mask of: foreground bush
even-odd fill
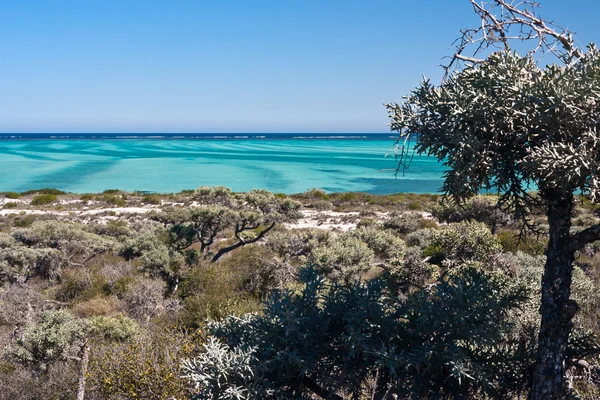
[[[463,398],[478,393],[491,398],[502,398],[527,386],[533,350],[509,339],[511,324],[507,315],[525,301],[526,297],[521,289],[512,287],[505,281],[472,269],[439,281],[429,289],[410,295],[406,301],[387,295],[377,281],[342,286],[325,284],[312,269],[303,269],[301,278],[304,288],[298,295],[291,291],[275,292],[269,300],[263,314],[231,319],[209,325],[209,332],[215,339],[208,342],[200,356],[183,362],[184,373],[193,384],[198,398],[240,399],[263,398],[310,398],[315,395],[325,398],[340,399],[344,396],[382,398],[386,393],[404,398]]]

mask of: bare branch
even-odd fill
[[[570,31],[557,25],[552,21],[544,20],[536,14],[536,10],[540,7],[538,3],[531,1],[499,0],[484,1],[480,0],[469,0],[475,13],[480,17],[480,24],[477,28],[463,29],[459,38],[454,41],[455,50],[453,55],[443,67],[445,71],[443,81],[445,82],[452,71],[460,67],[462,62],[475,63],[481,63],[479,55],[489,54],[490,49],[496,49],[510,50],[512,41],[520,42],[537,41],[530,53],[539,54],[539,58],[549,54],[553,55],[566,64],[570,64],[583,57],[583,53],[575,44]]]

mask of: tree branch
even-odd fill
[[[254,239],[244,240],[238,238],[239,240],[238,242],[230,246],[221,249],[212,257],[212,262],[216,262],[220,257],[227,253],[245,245],[253,243],[259,241],[277,224],[274,222],[266,228],[257,235]]]
[[[343,400],[342,397],[330,391],[325,389],[319,386],[312,378],[304,376],[302,380],[302,384],[311,391],[317,395],[324,399],[331,400],[329,399],[336,400]]]
[[[571,241],[571,249],[574,251],[580,250],[587,245],[595,241],[600,240],[600,223],[573,235]]]

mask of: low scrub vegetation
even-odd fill
[[[111,191],[98,195],[80,196],[41,194],[63,201],[68,212],[55,213],[51,204],[39,215],[7,215],[0,218],[0,399],[74,398],[85,357],[86,399],[159,398],[211,398],[232,399],[273,398],[517,398],[527,392],[534,368],[539,324],[540,286],[544,265],[544,235],[519,237],[520,229],[515,221],[496,218],[488,198],[479,198],[464,206],[440,203],[437,196],[340,194],[312,191],[291,197],[262,191],[235,194],[227,188],[204,188],[172,195],[149,195]],[[570,344],[569,378],[580,397],[595,398],[600,363],[595,354],[598,323],[600,260],[597,247],[587,246],[576,263],[572,296],[580,306]],[[79,201],[107,203],[115,195],[128,206],[150,205],[148,214],[98,214],[91,218],[77,214]],[[297,224],[305,212],[333,213],[354,216],[343,230]],[[576,210],[578,219],[595,218],[595,208],[582,201]],[[418,212],[410,203],[418,200],[422,208]]]

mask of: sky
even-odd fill
[[[385,103],[397,101],[419,83],[422,75],[439,79],[441,57],[451,53],[450,46],[461,28],[473,26],[478,22],[467,0],[76,0],[0,0],[0,133],[78,132],[109,133],[134,132],[197,133],[306,132],[389,132]],[[575,31],[580,43],[600,42],[600,29],[597,24],[600,0],[539,0],[542,5],[541,15]]]

